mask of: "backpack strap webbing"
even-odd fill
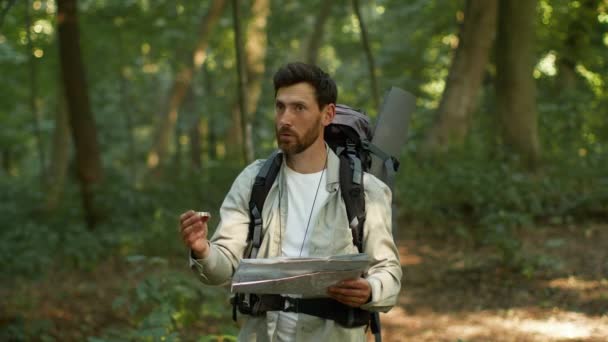
[[[280,170],[283,158],[283,154],[278,150],[270,155],[256,176],[252,189],[249,205],[250,219],[247,241],[249,242],[248,249],[245,254],[245,258],[256,258],[262,239],[262,230],[263,226],[262,217],[262,210],[268,194]]]
[[[361,161],[356,155],[353,144],[347,143],[347,147],[338,152],[340,160],[340,186],[347,213],[353,239],[353,243],[361,254],[363,251],[363,243],[364,225],[366,217],[363,178],[364,173],[361,167]],[[369,312],[368,319],[372,333],[375,337],[376,342],[381,342],[381,327],[379,313],[362,310],[361,311]]]
[[[363,251],[363,229],[366,215],[363,182],[363,172],[360,159],[356,156],[353,144],[347,144],[347,148],[340,151],[339,158],[340,158],[339,179],[341,192],[345,205],[353,239],[353,243],[361,254]]]
[[[382,160],[383,164],[383,169],[386,173],[381,175],[379,178],[387,184],[392,191],[393,188],[395,175],[399,168],[400,163],[395,157],[388,154],[372,143],[366,140],[362,141],[362,146],[370,152],[375,155]]]
[[[266,160],[256,176],[252,189],[249,204],[250,219],[247,238],[247,247],[243,256],[245,258],[256,258],[263,238],[262,233],[263,228],[262,215],[263,206],[271,187],[276,179],[282,163],[283,155],[280,150],[276,150]],[[233,309],[232,315],[235,322],[237,314],[237,308],[243,313],[253,315],[259,315],[263,313],[260,309],[260,297],[253,294],[247,294],[237,293],[232,301]]]
[[[330,298],[297,298],[275,294],[270,295],[260,295],[258,303],[260,312],[279,311],[301,313],[335,321],[339,325],[349,328],[367,325],[370,320],[370,316],[371,312],[358,308],[354,308]]]

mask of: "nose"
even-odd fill
[[[287,108],[282,111],[278,113],[277,114],[277,121],[279,125],[279,127],[287,126],[288,127],[292,127],[293,115],[292,111],[288,108]]]

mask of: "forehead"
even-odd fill
[[[276,100],[284,103],[301,102],[312,103],[316,103],[315,90],[313,86],[305,82],[301,82],[293,85],[279,88],[276,95]]]

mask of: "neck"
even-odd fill
[[[326,164],[327,152],[325,143],[323,139],[319,139],[305,150],[299,153],[295,154],[286,155],[286,163],[291,169],[299,173],[313,173],[318,172],[324,169]]]

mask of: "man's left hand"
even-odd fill
[[[354,307],[359,307],[369,301],[371,297],[371,287],[368,281],[362,277],[357,279],[352,279],[343,281],[338,284],[328,288],[328,295],[332,298],[344,304]]]

